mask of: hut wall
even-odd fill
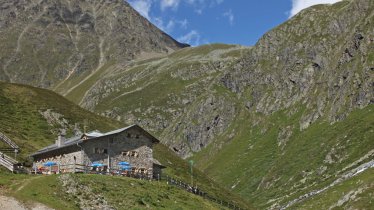
[[[57,168],[61,170],[59,171],[73,172],[74,170],[74,166],[75,164],[80,165],[84,164],[84,157],[83,152],[74,148],[69,149],[65,148],[60,150],[54,151],[38,156],[34,161],[36,167],[38,168],[43,167],[46,162],[51,161],[56,163],[57,164],[54,168],[58,167]]]
[[[151,177],[153,174],[153,169],[152,140],[140,132],[136,129],[131,129],[129,130],[115,135],[103,137],[93,140],[88,140],[82,145],[87,156],[89,164],[92,164],[93,162],[97,162],[105,164],[109,166],[109,168],[114,169],[118,167],[118,163],[124,161],[129,162],[131,166],[137,169],[141,169],[142,168],[146,170],[146,174]]]

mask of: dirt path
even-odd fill
[[[40,203],[35,202],[25,205],[22,203],[16,200],[15,198],[3,195],[2,194],[0,191],[0,210],[54,210]],[[43,176],[37,176],[26,180],[25,179],[21,186],[18,187],[16,191],[17,192],[21,190],[31,182],[31,180],[33,180],[41,177]]]
[[[34,176],[34,177],[27,179],[24,181],[23,182],[21,186],[19,186],[15,192],[17,192],[21,190],[33,180],[36,179],[43,177],[41,176]]]
[[[47,210],[51,210],[51,208],[47,207],[42,204],[38,203],[34,203],[31,207],[26,207],[15,199],[11,197],[8,197],[0,195],[0,209],[9,210]]]

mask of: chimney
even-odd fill
[[[65,137],[66,133],[65,129],[61,129],[61,130],[56,141],[57,148],[58,147],[60,147],[64,145],[65,141]]]

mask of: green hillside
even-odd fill
[[[374,195],[374,169],[369,169],[361,174],[336,186],[321,194],[294,206],[292,209],[327,209],[330,207],[338,209],[371,209],[374,204],[373,193]]]
[[[85,125],[87,130],[97,130],[108,131],[120,127],[122,123],[102,117],[96,115],[77,106],[63,97],[51,91],[43,89],[30,87],[25,85],[12,84],[0,82],[0,131],[13,140],[21,149],[21,157],[25,158],[30,154],[43,147],[52,144],[57,136],[60,128],[67,128],[68,135],[72,136],[76,123],[78,129],[83,132]],[[51,113],[43,116],[42,112]]]
[[[0,83],[0,105],[1,111],[0,131],[16,142],[21,148],[20,160],[27,160],[28,155],[43,147],[54,143],[59,128],[67,126],[69,135],[73,135],[74,129],[79,128],[83,131],[83,126],[86,125],[88,130],[98,129],[102,131],[107,131],[125,126],[117,121],[96,115],[79,107],[61,96],[51,91],[18,84]],[[154,156],[164,165],[168,167],[164,170],[165,174],[179,180],[189,183],[190,181],[189,164],[180,158],[164,145],[159,144],[154,147]],[[248,204],[236,195],[221,187],[205,175],[195,168],[194,171],[194,178],[200,189],[206,192],[213,197],[234,203],[244,208],[248,208]],[[16,179],[30,179],[21,175],[9,175],[9,180]],[[55,114],[46,118],[41,114],[46,110],[52,110]],[[191,207],[198,205],[202,198],[196,198]],[[204,201],[202,205],[212,205]],[[4,186],[9,186],[11,183],[3,183]],[[150,192],[149,196],[157,196]],[[105,182],[110,183],[111,178]],[[77,122],[80,126],[74,126]],[[89,178],[84,180],[89,182]],[[175,198],[170,197],[171,201]],[[174,192],[182,192],[178,190]]]
[[[374,148],[374,104],[361,110],[357,110],[350,114],[346,120],[332,125],[321,120],[317,122],[307,129],[301,132],[296,117],[287,117],[288,110],[281,111],[274,114],[267,119],[255,126],[246,126],[242,119],[257,117],[245,114],[235,122],[226,134],[217,139],[215,143],[223,145],[224,150],[211,146],[196,154],[193,158],[200,168],[216,181],[238,193],[259,208],[269,207],[269,200],[275,201],[277,205],[283,205],[299,196],[328,185],[337,179],[344,173],[362,164],[372,160]],[[286,127],[290,129],[285,139],[280,138],[279,131]],[[230,134],[236,130],[241,130],[234,137],[230,139]],[[351,190],[357,190],[356,185],[346,187]],[[370,184],[371,179],[363,180],[364,184]],[[302,114],[303,110],[298,113]]]
[[[117,209],[201,209],[225,209],[216,204],[174,186],[167,185],[165,182],[151,182],[129,178],[105,176],[101,175],[55,175],[47,176],[13,175],[3,171],[0,175],[0,187],[6,190],[6,195],[13,197],[31,207],[34,202],[39,202],[53,208],[62,210],[66,209],[99,208],[111,207]]]

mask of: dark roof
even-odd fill
[[[39,150],[31,155],[29,156],[35,156],[41,154],[59,149],[65,148],[71,146],[76,145],[83,142],[88,140],[93,139],[104,137],[116,134],[121,133],[129,129],[134,128],[139,130],[152,140],[153,143],[159,143],[160,141],[156,138],[150,134],[138,125],[132,125],[127,127],[126,127],[108,132],[106,133],[102,133],[96,130],[97,131],[92,131],[88,133],[83,134],[80,136],[75,136],[70,138],[65,141],[63,145],[59,147],[55,144],[53,144]],[[88,139],[84,140],[83,138],[85,135]]]

